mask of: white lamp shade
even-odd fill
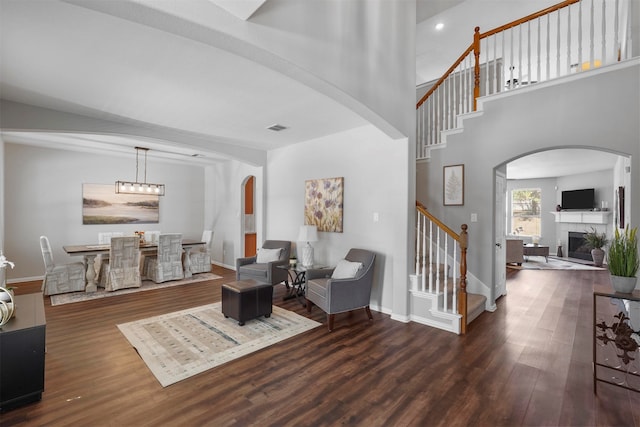
[[[300,227],[298,241],[309,242],[313,242],[318,241],[317,227],[313,225],[304,225]]]

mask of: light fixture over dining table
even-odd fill
[[[146,183],[147,152],[150,149],[141,147],[135,147],[136,151],[136,177],[135,181],[121,181],[119,180],[115,182],[115,192],[121,194],[151,194],[160,196],[164,196],[165,192],[165,184]],[[138,166],[139,154],[140,150],[144,151],[144,182],[139,182],[138,177],[139,170]]]

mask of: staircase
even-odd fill
[[[462,224],[460,233],[456,233],[428,212],[421,204],[417,203],[416,210],[416,252],[415,275],[413,275],[410,290],[413,309],[412,320],[435,327],[459,334],[465,334],[468,324],[485,311],[486,296],[466,293],[466,278],[467,224]]]
[[[581,73],[632,57],[631,45],[632,5],[630,0],[568,0],[482,34],[476,27],[472,43],[439,80],[433,83],[417,105],[416,161],[427,161],[432,150],[446,147],[446,134],[462,132],[462,118],[477,115],[479,97],[494,95],[507,91],[529,90],[537,83],[576,73]],[[484,296],[467,293],[467,225],[461,224],[461,233],[456,233],[428,212],[424,206],[418,204],[416,222],[416,265],[410,288],[412,320],[459,334],[466,333],[467,325],[494,303]]]

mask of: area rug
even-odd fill
[[[177,286],[199,282],[218,279],[223,277],[212,273],[198,273],[189,278],[159,283],[148,280],[143,280],[141,287],[124,289],[110,292],[105,291],[104,288],[100,288],[95,292],[79,292],[51,295],[51,305],[54,306],[91,300],[122,295],[151,290]]]
[[[244,326],[239,326],[235,320],[223,316],[221,309],[221,302],[211,304],[117,325],[120,330],[136,350],[151,371],[163,387],[170,385],[212,368],[271,345],[321,325],[317,322],[276,306],[269,318],[261,317],[246,322]]]
[[[547,258],[549,259],[546,263],[544,257],[530,256],[519,266],[514,264],[507,264],[507,268],[523,270],[529,269],[534,270],[604,270],[604,268],[594,267],[596,266],[576,262],[572,262],[552,257]]]

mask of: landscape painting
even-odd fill
[[[159,223],[159,195],[115,194],[115,189],[113,184],[83,184],[82,194],[83,200],[83,224],[136,224]]]

